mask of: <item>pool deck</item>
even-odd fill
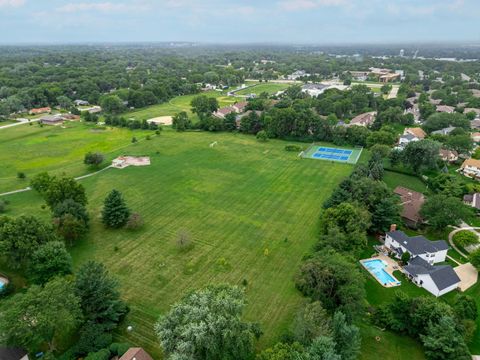
[[[365,269],[376,279],[378,283],[387,288],[400,286],[401,283],[393,274],[394,271],[401,271],[401,268],[396,261],[387,256],[380,254],[376,254],[378,255],[374,255],[370,258],[360,260],[360,262]],[[399,283],[389,283],[386,285],[383,283],[372,273],[365,267],[364,262],[368,261],[371,260],[380,260],[384,261],[387,265],[384,269],[390,276],[398,282]]]

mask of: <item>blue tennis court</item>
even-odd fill
[[[320,146],[313,145],[306,151],[303,156],[315,159],[343,162],[353,164],[357,162],[359,158],[361,153],[361,149],[349,149],[335,148]]]

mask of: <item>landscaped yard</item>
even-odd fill
[[[121,329],[131,324],[134,330],[128,334],[124,333],[117,335],[120,340],[128,339],[155,352],[157,341],[152,327],[156,319],[187,292],[209,284],[225,282],[240,284],[246,279],[248,305],[246,312],[246,319],[260,322],[264,332],[259,347],[271,345],[288,327],[298,306],[303,300],[294,286],[293,277],[299,267],[303,255],[310,251],[317,238],[317,221],[322,203],[337,184],[351,172],[353,166],[298,158],[296,153],[284,151],[285,142],[272,140],[261,144],[252,136],[198,132],[182,133],[168,130],[152,140],[131,145],[116,152],[151,156],[152,166],[140,168],[112,169],[81,181],[87,190],[92,221],[91,235],[72,249],[75,266],[91,259],[102,261],[120,281],[123,295],[131,306],[131,311]],[[99,220],[102,202],[108,192],[114,188],[121,190],[132,209],[144,217],[146,226],[138,232],[104,230]],[[35,214],[48,219],[50,212],[41,209],[42,201],[34,192],[11,195],[8,215]],[[189,251],[181,251],[175,242],[180,231],[188,231],[195,246]],[[82,168],[82,156],[69,158],[73,168]],[[35,152],[36,144],[31,141],[29,151]],[[212,149],[208,145],[215,141],[220,144]]]
[[[241,90],[235,93],[237,95],[243,95],[254,94],[259,95],[264,92],[270,94],[268,95],[272,95],[278,92],[286,89],[290,86],[289,84],[275,83],[259,83],[251,87]]]
[[[168,102],[158,105],[154,105],[140,109],[131,111],[123,114],[126,118],[133,118],[137,120],[146,120],[161,116],[172,116],[182,111],[187,112],[191,116],[192,116],[190,104],[193,98],[200,95],[204,95],[217,98],[220,107],[231,105],[240,100],[233,97],[227,97],[224,93],[216,91],[210,91],[192,95],[187,95],[175,97]]]
[[[37,124],[27,125],[21,125],[6,129],[0,130],[0,193],[18,189],[28,186],[28,179],[42,171],[63,172],[72,176],[79,176],[92,171],[83,164],[83,156],[89,151],[99,151],[106,155],[109,161],[113,158],[113,153],[117,154],[130,145],[133,135],[140,140],[147,134],[151,134],[154,132],[141,130],[132,131],[127,129],[113,128],[98,128],[91,124],[76,122],[68,122],[65,127],[57,126],[47,126],[41,127]],[[17,179],[17,172],[24,172],[27,176],[27,180]]]

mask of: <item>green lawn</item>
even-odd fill
[[[239,91],[234,94],[239,95],[243,95],[254,94],[259,95],[265,92],[269,94],[270,95],[272,95],[278,92],[286,89],[290,86],[289,84],[273,83],[259,83],[256,85]]]
[[[121,153],[125,147],[130,146],[132,137],[136,136],[139,140],[154,132],[140,130],[132,131],[127,129],[113,128],[102,130],[91,124],[76,122],[68,122],[65,127],[57,126],[47,126],[41,127],[37,124],[27,125],[27,124],[1,130],[0,135],[0,193],[18,189],[28,186],[28,180],[16,179],[18,171],[24,172],[29,178],[42,171],[50,171],[55,173],[64,172],[72,176],[77,176],[85,174],[91,171],[82,163],[85,153],[89,151],[98,151],[104,153],[110,161],[114,154]]]
[[[130,111],[123,115],[128,118],[133,118],[137,120],[146,120],[161,116],[172,116],[182,111],[186,111],[191,116],[192,116],[190,104],[193,98],[200,95],[204,95],[217,98],[220,107],[227,106],[239,101],[233,97],[227,97],[224,93],[216,91],[210,91],[197,94],[180,96],[176,97],[165,103],[151,106],[136,110]]]
[[[140,168],[112,169],[81,181],[87,189],[92,225],[91,235],[72,249],[75,267],[90,259],[102,261],[120,281],[123,295],[132,309],[121,329],[131,324],[135,330],[127,335],[121,331],[117,337],[158,353],[153,325],[159,315],[166,311],[188,291],[213,283],[240,284],[244,279],[248,280],[246,319],[260,322],[264,333],[258,347],[270,346],[287,329],[302,298],[294,286],[293,277],[300,265],[302,256],[310,251],[317,238],[317,221],[321,204],[329,195],[334,187],[351,172],[353,166],[298,158],[296,153],[284,151],[285,142],[272,140],[266,143],[258,143],[253,136],[196,132],[180,133],[168,130],[151,141],[143,141],[116,152],[121,153],[151,155],[152,166]],[[132,209],[139,212],[145,219],[146,226],[138,232],[105,230],[100,223],[99,217],[103,199],[112,188],[122,191]],[[36,214],[48,219],[48,211],[41,209],[41,199],[33,192],[11,195],[8,215]],[[177,233],[182,230],[189,231],[195,247],[187,252],[182,252],[176,245]],[[81,158],[70,157],[72,167],[82,167]],[[208,145],[217,140],[218,146],[212,149]],[[34,152],[36,145],[32,142],[30,151]],[[263,255],[268,248],[268,256]]]
[[[418,192],[427,193],[427,188],[425,184],[417,177],[410,175],[403,174],[390,171],[386,170],[383,180],[387,185],[390,189],[394,190],[398,186],[403,186]]]

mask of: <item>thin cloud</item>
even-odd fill
[[[24,0],[0,0],[0,7],[20,7],[24,5],[26,1]]]
[[[279,3],[280,7],[285,10],[291,11],[295,11],[306,10],[323,7],[331,7],[348,6],[349,2],[346,0],[286,0]]]
[[[75,13],[89,11],[96,11],[108,13],[115,12],[128,12],[133,11],[144,10],[147,8],[147,4],[137,2],[131,3],[115,3],[111,2],[93,3],[83,3],[70,3],[55,9],[59,12],[66,13]]]

